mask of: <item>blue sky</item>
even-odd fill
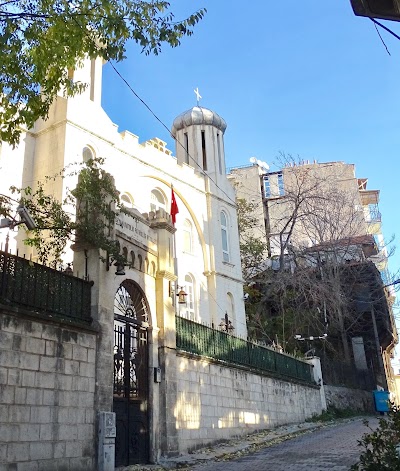
[[[172,0],[172,7],[178,18],[205,6],[208,11],[204,19],[197,25],[193,36],[183,40],[179,49],[166,47],[160,56],[144,56],[136,45],[129,45],[126,60],[116,66],[138,94],[169,128],[177,115],[197,104],[192,90],[198,86],[202,96],[201,105],[214,110],[228,122],[225,138],[227,167],[246,165],[252,155],[273,165],[280,150],[308,160],[331,161],[339,160],[356,164],[356,176],[369,178],[368,188],[381,190],[380,208],[383,219],[383,232],[388,240],[393,233],[400,239],[398,208],[400,204],[399,160],[400,142],[400,42],[385,32],[380,31],[391,54],[387,53],[370,19],[354,16],[349,0],[299,0],[276,1],[254,0],[246,2],[235,0]],[[174,142],[168,134],[107,64],[104,69],[103,106],[112,119],[122,130],[126,129],[138,135],[141,142],[156,136],[167,141],[169,149],[174,150]],[[395,273],[400,267],[400,241],[397,239],[398,251],[390,262],[390,270]],[[400,23],[386,22],[396,33],[400,34]]]

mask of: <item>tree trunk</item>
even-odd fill
[[[339,323],[339,327],[342,343],[343,348],[344,358],[347,363],[350,363],[351,359],[350,352],[347,335],[344,325],[342,310],[339,308],[337,308],[337,311]]]

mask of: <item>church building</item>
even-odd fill
[[[186,400],[190,395],[179,386],[180,376],[185,374],[185,363],[170,353],[175,349],[175,318],[180,317],[216,328],[229,328],[236,336],[247,337],[234,189],[226,178],[224,144],[225,122],[217,113],[197,105],[179,115],[172,124],[171,133],[176,142],[175,156],[158,137],[139,143],[139,137],[127,131],[120,132],[101,107],[102,60],[86,60],[82,67],[74,70],[74,79],[90,84],[84,93],[72,98],[58,96],[52,106],[47,121],[39,120],[32,129],[24,133],[19,145],[14,150],[4,143],[0,149],[1,185],[0,193],[9,194],[9,185],[35,187],[36,182],[56,174],[69,165],[95,157],[104,158],[103,168],[113,176],[123,204],[129,210],[117,218],[114,234],[130,264],[119,270],[113,265],[102,262],[95,249],[68,249],[64,262],[73,262],[74,276],[92,281],[91,315],[97,332],[93,376],[85,394],[86,406],[94,410],[93,419],[87,423],[93,428],[87,437],[71,434],[71,440],[86,446],[86,464],[69,469],[95,469],[96,452],[89,450],[96,441],[98,422],[98,413],[115,411],[117,433],[115,458],[117,466],[152,461],[184,451],[197,444],[193,425],[195,405]],[[75,176],[46,182],[45,190],[61,200],[76,183]],[[16,240],[20,252],[30,255],[31,247],[23,247],[15,233],[10,235],[10,245]],[[171,218],[171,206],[175,206],[175,224]],[[68,374],[65,369],[53,374]],[[79,363],[81,357],[70,360]]]

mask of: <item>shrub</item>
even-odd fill
[[[359,442],[359,444],[363,449],[358,462],[349,469],[352,471],[400,471],[400,457],[399,453],[400,441],[400,407],[396,406],[392,404],[387,416],[380,419],[378,428],[373,430],[366,419],[363,423],[370,428],[371,433],[365,434]]]
[[[355,410],[350,408],[343,409],[339,409],[333,406],[329,406],[325,411],[318,415],[314,415],[309,419],[305,420],[308,422],[326,422],[338,419],[347,418],[361,415],[365,415],[365,412],[359,410]]]

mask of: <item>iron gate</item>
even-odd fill
[[[125,280],[119,288],[116,294],[114,306],[114,375],[113,390],[114,398],[113,405],[116,416],[117,428],[115,462],[116,467],[148,462],[149,458],[148,402],[148,347],[147,343],[148,309],[144,296],[139,287],[133,281]]]

